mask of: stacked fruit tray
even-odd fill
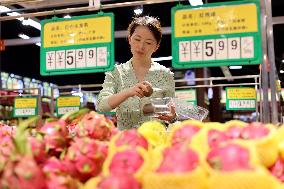
[[[4,124],[0,124],[0,188],[21,189],[74,189],[78,188],[93,189],[223,189],[284,189],[284,127],[277,127],[271,124],[253,123],[247,123],[239,121],[230,121],[224,124],[211,122],[205,123],[198,121],[188,120],[171,125],[167,131],[163,124],[157,121],[145,122],[137,129],[118,131],[112,122],[102,115],[88,109],[83,109],[77,112],[73,112],[58,118],[47,119],[41,126],[36,116],[20,123],[16,128]]]

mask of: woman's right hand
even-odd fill
[[[143,98],[145,95],[145,93],[149,93],[152,87],[150,83],[146,81],[143,81],[138,83],[132,87],[128,89],[127,94],[128,92],[129,97],[137,96],[141,98]]]

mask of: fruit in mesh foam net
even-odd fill
[[[225,142],[229,140],[229,136],[228,138],[227,136],[224,132],[217,130],[213,129],[208,131],[208,139],[207,137],[209,147],[212,148],[213,148],[217,147],[221,145]]]
[[[127,130],[120,133],[119,132],[119,136],[116,141],[116,143],[115,141],[116,146],[128,145],[132,147],[135,147],[140,146],[146,149],[148,149],[148,143],[146,139],[140,134],[138,133],[136,129],[130,129],[132,130]]]
[[[216,170],[227,171],[231,171],[247,169],[251,169],[251,167],[249,163],[250,159],[250,155],[249,150],[237,144],[227,143],[213,149],[207,154],[207,161],[212,168]]]
[[[261,123],[255,122],[253,123],[252,123],[243,128],[241,134],[241,138],[246,139],[257,139],[262,138],[268,135],[270,130]]]
[[[284,183],[284,159],[283,161],[280,157],[273,166],[269,168],[270,171],[272,175],[273,175],[277,178],[282,182]]]
[[[128,149],[126,150],[121,152],[117,152],[113,157],[110,164],[109,169],[110,173],[113,174],[117,174],[121,175],[128,174],[133,174],[137,172],[144,162],[144,160],[143,158],[136,149]]]
[[[244,128],[237,126],[232,126],[228,128],[225,132],[226,136],[231,139],[236,139],[241,137],[242,129]]]
[[[158,169],[157,168],[157,172],[170,173],[181,173],[188,172],[194,170],[197,166],[199,162],[198,154],[194,151],[192,149],[188,148],[187,148],[185,144],[184,146],[175,146],[167,148],[163,151],[163,159]]]
[[[192,125],[188,124],[190,125],[185,125],[182,127],[176,130],[173,135],[172,141],[172,145],[177,145],[182,144],[188,142],[190,142],[192,138],[200,129],[200,128],[194,125]]]
[[[141,187],[137,180],[131,175],[123,174],[117,175],[119,174],[113,174],[109,176],[102,179],[99,183],[97,187],[99,189],[140,189]]]

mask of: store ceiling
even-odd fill
[[[35,45],[23,45],[19,46],[8,46],[5,51],[1,52],[1,71],[10,72],[19,75],[33,78],[44,81],[55,83],[59,85],[83,84],[102,83],[104,78],[104,73],[97,73],[78,75],[50,76],[40,76],[40,58],[40,48]],[[49,10],[86,6],[88,5],[89,0],[31,0],[28,2],[25,0],[0,0],[0,5],[4,5],[6,3],[23,12],[35,12]],[[30,26],[23,26],[20,21],[17,20],[1,21],[1,39],[17,39],[19,33],[24,33],[32,37],[40,37],[40,31]],[[163,27],[170,27],[170,9],[177,4],[177,1],[169,1],[169,3],[162,3],[158,4],[144,5],[144,14],[148,14],[154,16],[158,16],[160,19]],[[122,7],[118,8],[108,9],[103,12],[113,12],[115,15],[115,31],[125,30],[129,22],[133,16],[133,7]],[[276,66],[279,73],[279,69],[281,62],[284,49],[284,29],[283,25],[276,25],[274,28],[274,38],[275,48]],[[126,39],[127,38],[117,38],[115,41],[115,61],[120,62],[126,62],[131,56]],[[161,47],[154,57],[163,57],[171,55],[171,35],[164,35],[162,40]],[[250,75],[259,74],[259,70],[257,65],[253,66],[243,66],[243,70],[230,70],[232,75]],[[284,0],[272,0],[272,11],[273,16],[284,16],[282,8],[284,5]],[[219,67],[214,68],[208,68],[211,72],[212,76],[225,76]],[[126,2],[131,2],[131,0],[101,0],[102,4],[108,4]],[[80,12],[72,14],[70,16],[90,14],[94,14],[96,12]],[[160,63],[168,67],[172,66],[170,61],[163,61]],[[218,2],[223,2],[227,0],[207,0],[207,3]],[[44,16],[35,18],[39,20],[50,18],[52,16]],[[188,4],[187,0],[180,3]],[[59,18],[65,15],[57,15]],[[18,1],[18,3],[10,3]]]

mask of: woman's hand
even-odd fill
[[[175,121],[176,116],[176,112],[174,103],[172,101],[170,104],[169,102],[170,113],[166,114],[164,114],[157,116],[158,119],[172,123],[173,121],[174,119]]]
[[[140,82],[135,85],[127,90],[127,91],[129,97],[137,96],[141,98],[145,97],[143,96],[149,96],[146,94],[152,93],[152,87],[150,83],[146,81],[141,81],[143,82]]]

